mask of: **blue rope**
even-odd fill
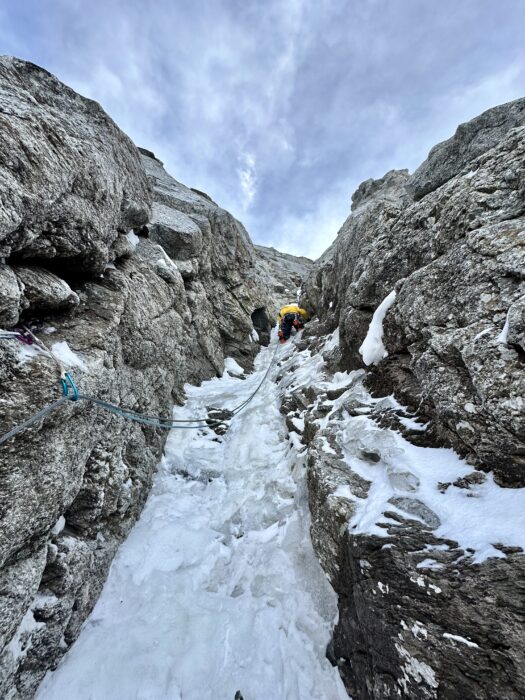
[[[83,400],[124,418],[150,427],[167,430],[176,429],[193,429],[212,428],[225,422],[224,421],[207,418],[183,419],[171,419],[141,414],[130,409],[126,409],[100,399],[80,394],[76,385],[70,373],[65,371],[64,376],[60,378],[63,396],[42,409],[25,421],[4,434],[0,436],[0,445],[34,424],[56,409],[68,400],[74,401]],[[232,415],[237,415],[251,402],[266,380],[276,357],[280,345],[277,345],[268,367],[261,381],[253,393],[245,400],[231,411]]]
[[[45,417],[45,416],[59,408],[59,406],[68,400],[68,397],[62,396],[61,398],[53,402],[39,411],[34,415],[22,423],[16,426],[6,433],[0,436],[0,446],[19,433],[27,429]]]

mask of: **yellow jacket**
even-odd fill
[[[279,312],[278,317],[278,322],[280,323],[283,317],[288,313],[295,313],[301,316],[304,321],[308,321],[309,317],[308,312],[304,309],[300,308],[298,304],[291,304],[282,307]]]

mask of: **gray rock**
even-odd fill
[[[419,518],[432,529],[438,528],[441,524],[441,522],[439,518],[431,509],[418,499],[406,497],[397,496],[390,499],[389,502],[397,507],[401,510],[406,512]]]
[[[22,291],[22,308],[24,312],[35,313],[65,309],[79,304],[79,297],[70,287],[68,283],[53,273],[43,268],[14,266],[12,268],[18,280],[19,286]]]
[[[202,233],[198,225],[187,215],[163,204],[153,203],[152,216],[149,226],[151,240],[160,244],[171,258],[178,260],[187,260],[194,257],[198,257],[202,249]]]
[[[0,257],[16,256],[36,260],[66,260],[72,270],[101,274],[109,258],[109,249],[119,232],[143,225],[149,218],[151,197],[146,178],[140,164],[138,152],[128,137],[123,134],[97,103],[80,96],[46,71],[30,63],[6,56],[0,58],[0,129],[3,135],[0,145],[0,187],[3,205],[0,211]]]
[[[469,122],[459,125],[454,136],[432,148],[426,161],[416,170],[407,183],[407,189],[417,201],[457,175],[481,155],[498,145],[512,128],[525,125],[525,97],[488,110]],[[513,167],[511,163],[504,176],[505,180],[513,180],[515,176]]]
[[[4,264],[0,264],[0,325],[6,327],[11,327],[18,323],[20,310],[21,292],[17,278],[12,269]]]
[[[263,269],[268,271],[271,281],[272,294],[275,312],[283,305],[296,301],[296,294],[306,276],[313,266],[313,261],[306,257],[298,257],[278,251],[274,248],[258,245],[255,246],[258,260]]]

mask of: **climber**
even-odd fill
[[[279,343],[285,343],[290,337],[292,328],[294,328],[298,331],[304,328],[304,324],[309,320],[308,312],[296,303],[291,303],[281,308],[278,315],[279,331],[278,330]]]

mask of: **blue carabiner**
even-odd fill
[[[61,378],[61,382],[64,396],[68,396],[72,401],[76,401],[79,397],[78,390],[74,381],[72,377],[69,372],[65,372],[65,378]],[[72,393],[69,397],[69,388],[71,388]]]

